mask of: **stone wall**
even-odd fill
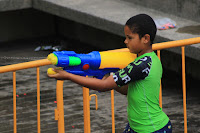
[[[123,0],[126,1],[136,4],[149,8],[154,9],[158,11],[167,12],[165,13],[173,14],[173,15],[185,18],[196,21],[200,22],[200,1],[198,0]]]
[[[0,19],[1,17],[0,26],[0,42],[5,42],[23,39],[26,39],[35,38],[48,36],[55,35],[55,27],[54,16],[51,15],[43,12],[32,9],[24,9],[22,10],[10,11],[4,12],[0,12]]]

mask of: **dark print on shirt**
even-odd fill
[[[152,61],[151,57],[147,56],[146,56],[142,58],[137,61],[134,61],[131,63],[126,67],[125,68],[118,71],[113,74],[113,77],[115,81],[119,87],[127,84],[132,81],[134,81],[144,79],[147,77],[150,71],[151,66],[152,62]]]

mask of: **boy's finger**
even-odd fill
[[[54,71],[57,73],[64,70],[62,69],[64,68],[53,68],[53,72]]]
[[[60,68],[50,68],[47,70],[47,74],[50,75],[55,75],[55,74],[60,72],[60,71],[64,69]]]
[[[55,78],[57,74],[48,74],[47,73],[48,77],[53,78]]]
[[[52,68],[53,71],[57,73],[58,73],[58,69]]]

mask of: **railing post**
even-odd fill
[[[91,94],[89,97],[89,101],[91,101],[91,97],[95,96],[93,97],[95,97],[96,109],[97,111],[98,107],[98,98],[96,94]]]
[[[162,88],[161,79],[160,81],[160,87],[159,100],[159,104],[162,109]],[[157,55],[160,60],[161,60],[160,54],[160,50],[157,50]]]
[[[17,133],[17,124],[16,111],[16,72],[13,72],[13,132],[16,133]]]
[[[182,53],[182,79],[183,93],[183,104],[184,118],[184,133],[187,133],[187,117],[186,102],[186,84],[185,69],[185,47],[181,47]]]
[[[83,106],[84,120],[84,133],[90,133],[91,132],[90,127],[90,111],[89,96],[89,89],[85,87],[83,87]]]
[[[112,133],[115,133],[115,121],[114,108],[114,90],[111,90],[111,108],[112,112],[111,110],[112,114]]]
[[[58,120],[58,133],[65,133],[64,120],[64,109],[63,104],[64,106],[63,101],[63,81],[61,80],[57,80],[56,94],[57,100],[57,109],[55,111],[55,119]]]
[[[37,125],[38,133],[42,132],[41,131],[40,124],[40,70],[38,66],[37,68]]]

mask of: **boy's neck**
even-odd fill
[[[152,47],[152,45],[150,45],[150,46],[139,53],[138,54],[137,53],[138,57],[144,54],[153,52]]]

